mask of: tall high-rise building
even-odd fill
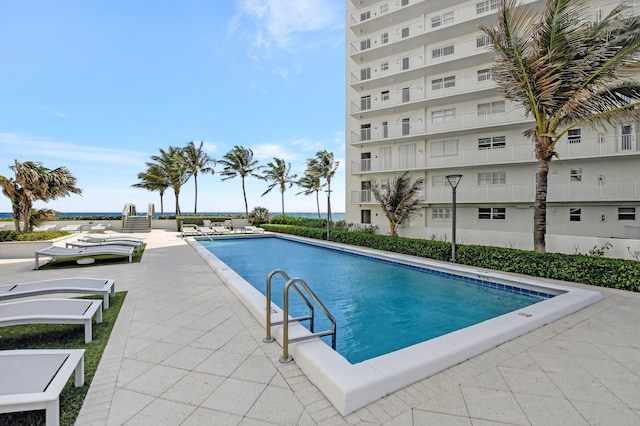
[[[451,237],[452,191],[444,176],[463,174],[457,190],[457,230],[465,242],[505,245],[512,241],[532,241],[537,165],[533,141],[522,134],[533,123],[520,104],[504,99],[492,77],[493,53],[489,38],[478,27],[494,25],[501,1],[495,0],[346,0],[346,220],[353,223],[378,226],[381,234],[388,233],[389,225],[371,191],[372,184],[384,186],[405,171],[409,171],[412,179],[424,178],[420,212],[400,228],[401,236],[446,239]],[[631,121],[603,128],[576,127],[557,143],[557,156],[550,164],[546,234],[640,238],[640,122]],[[591,18],[596,22],[621,2],[587,1]],[[539,11],[544,8],[545,0],[524,0],[520,3]],[[640,11],[640,0],[630,4]]]

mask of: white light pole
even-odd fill
[[[452,248],[451,261],[455,263],[456,245],[456,190],[459,183],[463,175],[459,174],[455,174],[451,175],[447,175],[446,179],[452,189]]]
[[[330,218],[331,214],[330,207],[330,192],[331,194],[332,190],[326,190],[327,194],[327,232],[326,239],[329,240],[330,232]]]

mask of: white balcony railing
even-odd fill
[[[462,149],[453,155],[441,156],[434,156],[430,153],[419,153],[410,157],[395,155],[384,157],[362,159],[358,161],[352,161],[350,172],[354,174],[426,169],[433,168],[449,168],[479,165],[516,163],[536,160],[533,142],[513,145],[507,144],[504,148],[484,149],[472,148]],[[562,138],[557,144],[555,149],[559,160],[640,153],[640,133],[631,135],[615,135],[586,138],[581,138],[580,143],[569,143],[566,138]]]
[[[444,120],[437,122],[430,121],[425,125],[424,121],[383,125],[355,130],[351,132],[351,144],[360,144],[370,142],[379,142],[389,139],[416,136],[423,136],[452,131],[459,131],[467,129],[483,128],[502,125],[526,122],[530,120],[525,114],[525,110],[521,107],[517,107],[508,111],[502,113],[480,114],[476,112],[463,114],[445,118]]]
[[[609,181],[601,184],[596,182],[580,182],[548,183],[547,202],[581,202],[604,201],[640,201],[640,180],[626,180],[624,181]],[[534,202],[535,196],[535,183],[528,184],[476,186],[472,184],[468,185],[462,185],[457,188],[457,203],[481,203]],[[425,202],[430,203],[451,203],[451,187],[430,187],[425,190]]]
[[[396,107],[405,104],[410,104],[462,94],[470,93],[497,87],[496,83],[490,79],[479,80],[478,74],[458,77],[453,81],[447,82],[448,87],[432,84],[425,86],[409,87],[408,91],[404,91],[400,88],[392,93],[391,91],[387,94],[388,98],[383,98],[382,94],[378,94],[372,97],[362,98],[351,102],[351,113],[355,114],[369,111],[373,111]]]

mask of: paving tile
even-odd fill
[[[571,426],[573,425],[578,426],[589,424],[570,402],[563,398],[553,397],[547,397],[539,395],[525,394],[516,394],[514,395],[532,426],[546,426],[556,424],[556,425]]]
[[[172,386],[179,380],[187,374],[187,371],[180,369],[160,365],[156,365],[137,378],[128,383],[125,388],[142,393],[155,396],[159,396]]]
[[[155,425],[179,425],[194,411],[196,407],[191,406],[172,401],[160,399],[156,399],[138,413],[124,424],[128,426],[133,426],[138,425],[142,426]]]
[[[446,414],[450,414],[456,416],[468,416],[469,412],[467,408],[464,396],[460,388],[455,388],[424,402],[416,407],[416,409]]]
[[[242,416],[246,415],[267,386],[258,383],[226,378],[223,382],[202,404],[203,407],[234,414]]]
[[[262,393],[248,412],[247,417],[262,421],[285,425],[297,425],[304,408],[291,390],[268,386]]]
[[[198,406],[216,390],[225,379],[223,377],[191,371],[174,384],[161,395],[161,398],[191,405]]]
[[[210,356],[198,365],[194,370],[200,372],[227,377],[231,375],[244,361],[248,357],[240,354],[221,351],[216,351]]]
[[[157,341],[150,345],[130,356],[131,359],[153,363],[160,363],[175,353],[183,347],[183,346],[164,342]]]
[[[593,403],[594,402],[572,401],[573,405],[587,421],[591,425],[599,425],[606,426],[610,425],[621,426],[636,426],[640,424],[640,414],[625,407]]]
[[[450,426],[472,426],[471,420],[467,417],[454,416],[452,415],[420,410],[416,409],[413,414],[413,424],[418,425],[427,425]]]
[[[192,370],[203,361],[213,354],[213,350],[187,346],[181,349],[162,362],[162,364],[167,366],[189,370]]]
[[[522,393],[554,397],[561,397],[562,394],[552,381],[548,377],[543,371],[534,371],[522,369],[516,369],[505,367],[500,367],[499,369],[510,389],[514,393]]]
[[[574,401],[584,401],[589,402],[622,405],[621,401],[610,391],[597,380],[593,377],[585,376],[577,376],[559,373],[548,373],[549,377],[569,400]]]
[[[122,425],[154,400],[152,396],[124,389],[119,389],[114,395],[106,424],[110,426]]]
[[[198,407],[180,426],[202,426],[206,425],[227,426],[239,425],[243,421],[243,417],[229,413],[209,409],[201,407]]]
[[[469,413],[470,417],[497,422],[509,423],[515,425],[528,425],[529,422],[513,395],[509,392],[464,386],[461,388]]]
[[[230,377],[242,380],[256,381],[260,383],[269,384],[277,373],[277,371],[272,362],[263,356],[260,356],[260,351],[257,350],[258,354],[247,357],[233,372]]]

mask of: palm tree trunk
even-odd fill
[[[21,218],[20,212],[19,205],[12,204],[12,212],[14,224],[14,226],[16,233],[20,234],[21,233],[20,222],[20,216]]]
[[[164,192],[162,190],[160,193],[161,212],[161,216],[164,216],[164,212],[163,201]]]
[[[540,155],[538,161],[538,173],[536,193],[534,208],[534,252],[544,253],[546,250],[546,243],[545,241],[546,227],[548,179],[549,166],[551,159],[551,154]]]
[[[284,200],[284,192],[281,192],[281,199],[282,211],[282,215],[286,214],[285,213]]]
[[[192,176],[194,177],[195,189],[195,196],[194,211],[194,215],[197,214],[197,206],[198,192],[197,179],[197,175],[195,174]]]
[[[245,213],[247,217],[248,215],[248,206],[246,194],[245,185],[245,180],[243,175],[242,180],[242,187],[244,199],[245,207]]]
[[[319,202],[319,192],[320,191],[316,190],[316,197],[317,207],[318,219],[321,219],[320,209]]]
[[[332,218],[331,207],[330,198],[331,194],[330,183],[331,182],[327,181],[328,186],[326,187],[328,188],[327,191],[328,196],[327,200],[328,206],[328,215],[327,220],[330,222],[332,222]]]
[[[176,215],[182,214],[181,213],[179,205],[179,194],[180,192],[174,188],[175,198],[175,209]]]

